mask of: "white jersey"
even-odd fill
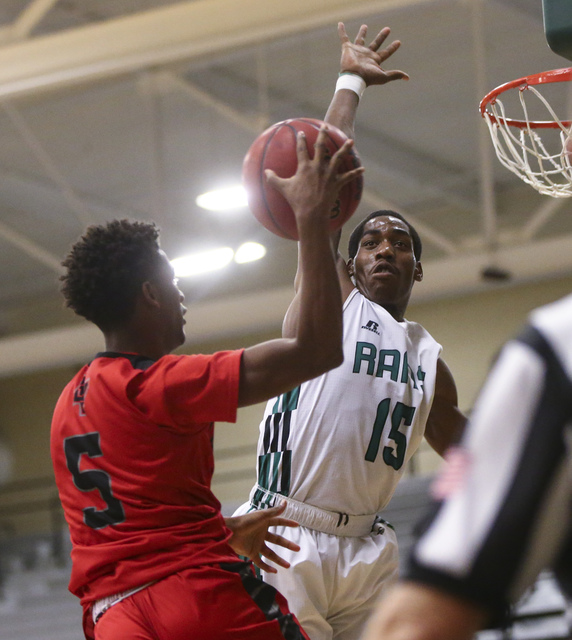
[[[292,391],[269,401],[260,428],[258,451],[258,486],[251,491],[251,504],[262,508],[268,499],[261,488],[322,509],[354,515],[375,514],[388,504],[407,463],[422,439],[434,395],[437,363],[441,347],[420,324],[407,321],[398,322],[381,306],[367,299],[355,288],[344,303],[344,361],[341,366],[303,384]]]

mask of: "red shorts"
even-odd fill
[[[225,564],[188,569],[172,575],[130,596],[114,605],[103,614],[95,626],[95,640],[106,640],[229,640],[309,640],[295,617],[289,610],[286,600],[274,588],[255,577],[250,563],[239,562],[231,564]]]

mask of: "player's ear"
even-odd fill
[[[418,282],[422,281],[423,279],[423,270],[422,266],[420,262],[417,262],[415,266],[414,273],[414,280]]]
[[[159,292],[157,286],[153,282],[149,281],[145,281],[141,287],[141,291],[142,297],[145,303],[150,306],[155,307],[160,306]]]
[[[347,261],[346,266],[348,274],[350,277],[354,277],[355,273],[354,265],[354,261],[352,257]]]

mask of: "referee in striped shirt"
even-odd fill
[[[551,568],[565,593],[572,594],[572,294],[560,300],[535,310],[521,333],[503,347],[478,398],[471,420],[459,447],[451,450],[444,468],[432,487],[434,503],[423,532],[412,551],[409,563],[402,580],[381,602],[362,640],[459,640],[471,637],[480,629],[501,623],[509,605],[516,602],[533,583],[541,570]]]

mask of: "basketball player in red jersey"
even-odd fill
[[[267,400],[341,363],[341,296],[328,229],[328,215],[340,188],[359,175],[362,168],[339,175],[340,160],[353,145],[350,140],[330,159],[324,153],[325,132],[321,131],[314,159],[310,160],[303,135],[297,139],[298,171],[291,179],[281,179],[270,172],[267,180],[282,192],[295,211],[306,278],[298,330],[292,338],[274,340],[242,350],[203,355],[168,355],[184,342],[184,300],[167,257],[160,248],[155,224],[122,220],[90,227],[65,259],[62,291],[69,307],[98,326],[104,336],[106,350],[81,369],[64,390],[56,406],[52,422],[51,449],[57,484],[73,543],[70,590],[82,600],[86,638],[101,640],[187,640],[191,638],[249,640],[307,639],[277,590],[257,580],[250,564],[241,561],[236,553],[246,554],[265,567],[258,554],[277,560],[265,541],[293,546],[267,532],[268,526],[283,521],[281,507],[266,517],[223,519],[219,503],[209,488],[213,471],[213,421],[235,422],[237,408]]]

